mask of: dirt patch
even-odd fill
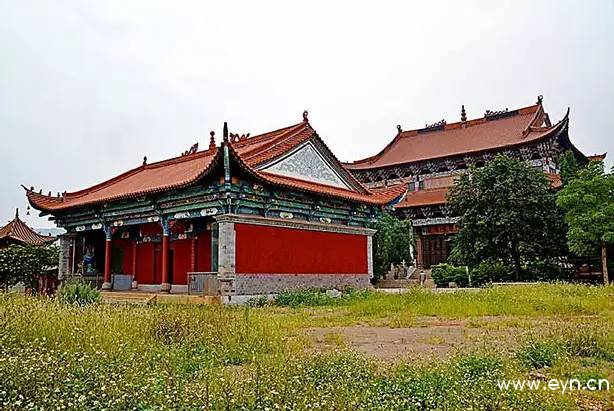
[[[498,344],[511,342],[513,330],[498,330],[494,331],[478,329],[469,327],[466,321],[438,321],[423,327],[400,328],[356,326],[309,329],[309,334],[314,342],[315,351],[325,351],[329,349],[345,347],[375,358],[387,360],[396,360],[417,355],[438,358],[446,358],[458,349],[470,347],[494,341]]]

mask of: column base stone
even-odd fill
[[[160,292],[163,293],[170,293],[171,289],[171,287],[170,283],[162,283],[160,287]]]
[[[111,291],[112,289],[112,283],[110,282],[103,282],[101,289],[103,291]]]

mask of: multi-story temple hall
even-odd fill
[[[68,231],[61,238],[60,275],[102,273],[104,290],[134,288],[148,291],[185,292],[198,273],[207,273],[212,294],[239,295],[271,293],[290,288],[368,286],[372,272],[372,229],[366,227],[380,215],[384,206],[401,198],[407,189],[404,184],[369,190],[343,167],[311,126],[305,112],[301,123],[256,136],[229,133],[225,123],[222,142],[217,145],[212,131],[208,149],[199,151],[197,144],[178,157],[148,164],[146,157],[141,165],[107,181],[79,191],[45,195],[32,187],[26,190],[30,204]]]
[[[569,135],[569,110],[559,122],[552,123],[543,106],[543,99],[540,95],[534,105],[514,110],[486,111],[482,118],[468,120],[464,105],[461,109],[460,122],[448,123],[444,120],[418,129],[406,131],[397,125],[397,134],[385,148],[374,156],[344,165],[359,180],[372,190],[401,183],[406,184],[408,189],[407,195],[394,207],[399,216],[410,219],[414,228],[416,247],[416,264],[418,268],[426,268],[447,260],[450,249],[450,239],[457,231],[458,217],[451,215],[446,205],[446,193],[460,174],[468,171],[469,166],[482,166],[496,155],[501,154],[526,161],[536,168],[542,170],[555,189],[561,186],[559,162],[562,153],[571,149],[580,165],[595,157],[601,160],[606,155],[587,157],[570,142]]]
[[[372,231],[369,227],[385,209],[394,210],[400,216],[411,219],[416,240],[416,267],[425,268],[446,260],[458,219],[446,208],[446,193],[457,177],[471,166],[482,166],[499,153],[526,161],[544,172],[555,187],[560,186],[559,159],[564,151],[571,150],[581,164],[589,160],[569,140],[569,112],[559,121],[553,124],[544,109],[541,95],[534,105],[514,110],[488,111],[480,118],[468,120],[463,105],[459,122],[447,123],[443,120],[416,130],[404,131],[399,125],[397,134],[379,154],[353,163],[341,164],[311,126],[305,112],[301,123],[257,136],[229,133],[226,126],[219,146],[212,131],[208,149],[199,151],[196,145],[179,157],[148,164],[145,158],[141,165],[114,178],[80,191],[44,195],[32,187],[26,190],[29,203],[68,231],[61,239],[60,275],[102,273],[104,290],[134,288],[150,291],[186,292],[196,278],[202,278],[210,293],[229,296],[274,293],[284,289],[317,287],[326,288],[363,287],[368,285],[372,272]]]

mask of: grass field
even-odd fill
[[[607,379],[614,384],[614,288],[556,284],[490,288],[474,292],[436,293],[421,290],[392,295],[361,291],[334,300],[317,293],[285,294],[278,300],[285,306],[239,307],[172,305],[132,306],[95,305],[82,308],[62,305],[55,301],[4,294],[0,295],[0,409],[133,409],[360,410],[440,409],[444,410],[497,409],[522,410],[611,409],[614,389],[597,391],[500,390],[495,381],[506,379]]]

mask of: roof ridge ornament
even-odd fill
[[[241,141],[245,140],[249,138],[251,133],[243,134],[234,133],[230,133],[229,135],[230,137],[230,141],[233,142]]]
[[[434,128],[441,127],[445,126],[447,123],[445,119],[443,119],[439,121],[431,124],[425,124],[425,128],[428,129]]]
[[[143,166],[147,165],[147,156],[144,156],[143,159],[142,167]]]
[[[15,219],[18,219],[19,217],[19,208],[16,208],[15,217]]]
[[[536,104],[541,105],[542,105],[543,101],[543,95],[538,95]]]
[[[484,116],[485,117],[487,118],[504,114],[507,114],[509,111],[508,107],[503,110],[497,110],[499,111],[491,110],[486,110]]]
[[[215,138],[215,131],[211,130],[213,131],[210,131],[210,136],[209,149],[212,149],[216,147]]]
[[[223,141],[224,143],[228,143],[229,135],[228,129],[228,125],[227,122],[224,122],[223,129]]]
[[[309,119],[308,121],[308,111],[306,110],[304,110],[302,114],[303,120],[303,122],[308,123]]]
[[[461,121],[466,123],[467,119],[465,107],[463,104],[461,107]]]
[[[399,134],[402,132],[402,129],[401,125],[397,125],[396,127]]]

